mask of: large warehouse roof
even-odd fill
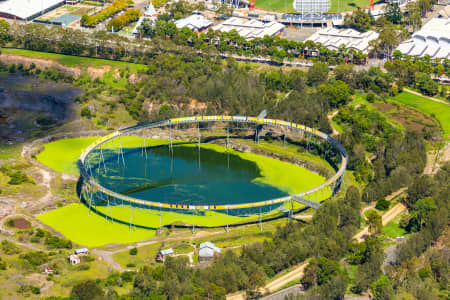
[[[65,0],[9,0],[0,4],[0,14],[7,15],[12,17],[16,17],[20,19],[28,20],[33,18],[63,3]]]
[[[285,26],[283,24],[273,21],[267,23],[256,20],[249,20],[242,18],[235,17],[231,17],[222,23],[215,26],[212,29],[216,31],[227,32],[234,30],[236,30],[240,35],[248,40],[256,38],[262,38],[267,35],[269,36],[273,36],[283,31]]]
[[[333,50],[338,50],[341,45],[345,45],[346,48],[352,48],[356,50],[367,54],[369,49],[369,42],[374,39],[378,38],[379,34],[373,31],[370,31],[362,33],[352,29],[347,29],[341,30],[333,28],[328,28],[316,32],[307,39],[315,42],[320,43],[326,47]]]
[[[433,18],[418,31],[412,35],[412,38],[401,43],[397,48],[401,53],[413,56],[422,56],[428,55],[432,58],[450,58],[450,19],[444,18]]]
[[[175,21],[175,26],[176,24],[177,28],[182,28],[187,27],[191,29],[191,30],[195,30],[199,31],[204,29],[207,28],[213,24],[213,23],[202,15],[197,13],[198,14],[193,14],[186,18],[185,18]]]

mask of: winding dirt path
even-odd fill
[[[338,114],[339,110],[336,110],[334,111],[327,116],[328,119],[332,130],[332,135],[339,135],[339,131],[333,126],[332,119]]]

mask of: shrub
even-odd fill
[[[371,103],[373,103],[375,101],[375,97],[376,98],[374,93],[368,93],[367,96],[367,101]]]
[[[39,266],[43,264],[48,262],[48,256],[45,252],[41,251],[32,251],[21,255],[20,258],[27,261],[32,265],[35,266]]]
[[[87,264],[80,264],[78,265],[77,265],[76,269],[79,271],[83,271],[91,269],[89,268],[91,267]]]
[[[126,271],[122,273],[121,272],[120,278],[125,282],[132,282],[134,277],[136,273],[133,271]]]
[[[41,238],[37,237],[38,236],[35,236],[31,237],[30,241],[33,243],[40,243]]]
[[[132,255],[137,255],[138,251],[138,250],[135,246],[135,248],[130,249],[129,254]]]
[[[11,73],[15,73],[17,68],[16,64],[11,64],[8,69],[8,72]]]
[[[45,233],[45,231],[40,228],[36,229],[36,231],[35,236],[38,237],[44,237]]]
[[[63,239],[56,236],[48,236],[45,240],[45,244],[47,245],[51,248],[65,248],[70,249],[72,248],[72,244],[70,240]]]
[[[81,111],[81,116],[84,117],[88,118],[89,120],[92,116],[91,112],[89,108],[90,107],[84,107]]]
[[[1,248],[3,252],[4,253],[8,255],[12,255],[20,253],[20,249],[13,243],[9,241],[5,240],[4,239],[1,243]]]
[[[0,270],[6,270],[7,266],[7,263],[5,261],[4,262],[0,256]]]
[[[129,263],[125,265],[127,266],[126,267],[132,268],[136,267],[136,264],[134,263]]]
[[[379,198],[377,202],[375,208],[378,210],[387,210],[389,208],[390,204],[391,203],[384,198]]]
[[[30,289],[33,294],[40,294],[40,289],[39,287],[31,286],[30,285]]]

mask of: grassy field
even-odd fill
[[[291,0],[256,0],[256,8],[272,11],[281,12],[294,13],[296,12],[293,7]],[[329,12],[338,12],[355,10],[358,7],[367,7],[369,4],[369,2],[365,0],[331,0],[331,6]]]
[[[123,243],[121,244],[131,243],[150,238],[156,233],[152,230],[140,229],[129,231],[129,227],[123,224],[107,222],[104,218],[97,214],[91,213],[88,217],[88,208],[84,205],[80,203],[74,203],[37,216],[38,219],[62,234],[67,238],[78,244],[86,246],[93,247],[114,243]]]
[[[424,97],[418,96],[407,92],[403,92],[391,99],[394,101],[408,106],[418,110],[431,117],[435,119],[440,123],[445,140],[450,140],[450,106],[445,104],[433,101]]]
[[[71,174],[78,175],[79,173],[76,163],[83,150],[84,149],[98,138],[96,137],[84,137],[82,138],[62,139],[44,145],[44,150],[36,156],[37,160],[52,169],[58,172],[67,173]]]
[[[399,224],[400,221],[403,214],[400,214],[400,215],[396,217],[385,226],[383,228],[383,234],[388,237],[395,238],[399,236],[404,236],[406,233],[405,229],[401,228]]]

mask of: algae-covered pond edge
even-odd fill
[[[49,226],[77,244],[93,247],[114,243],[127,244],[150,238],[155,234],[155,230],[144,229],[150,227],[157,228],[160,223],[159,212],[135,210],[134,214],[138,230],[129,232],[129,226],[125,224],[129,219],[129,208],[113,207],[113,216],[117,222],[105,221],[106,207],[98,207],[99,214],[92,212],[88,215],[89,210],[85,203],[73,203],[36,216],[40,221]],[[294,164],[256,154],[232,150],[234,155],[238,155],[244,159],[254,161],[261,170],[262,177],[257,178],[258,183],[276,185],[283,188],[290,193],[295,193],[307,189],[310,185],[314,186],[324,182],[325,178]],[[76,138],[57,140],[44,145],[44,150],[36,156],[40,162],[56,171],[75,174],[77,170],[73,168],[84,148],[94,141],[97,137]],[[196,226],[207,227],[217,227],[224,226],[227,222],[227,216],[222,213],[208,213],[208,215],[195,217]],[[174,212],[162,216],[162,225],[167,226],[174,224],[190,224],[192,220],[192,215],[179,215]],[[253,215],[248,217],[228,216],[228,222],[238,224],[246,223],[257,220],[259,216]],[[202,144],[202,148],[223,152],[228,150],[225,147],[213,144]],[[263,220],[279,217],[280,211],[263,214]],[[155,145],[165,143],[165,140],[147,139],[146,145]],[[129,146],[142,142],[141,138],[135,140],[131,139]],[[295,210],[303,206],[296,203]],[[311,183],[305,187],[305,182]]]

